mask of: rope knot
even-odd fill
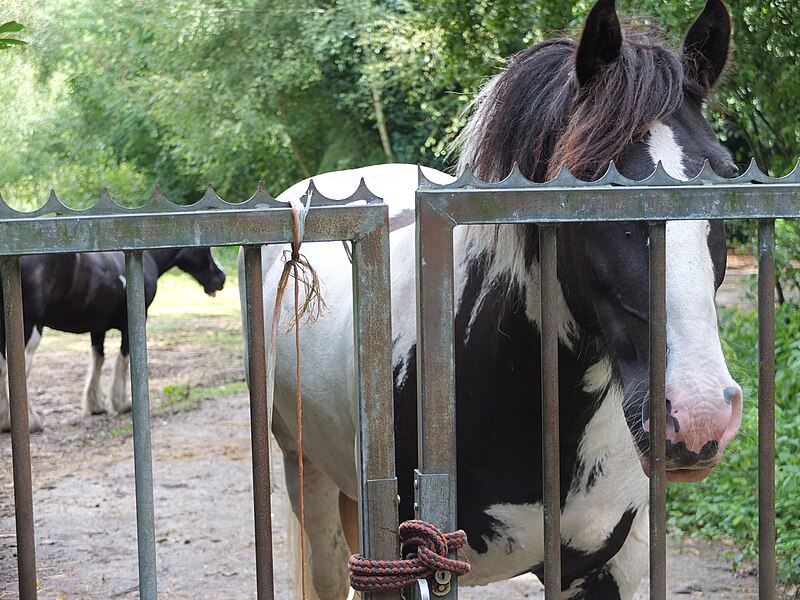
[[[429,578],[437,571],[446,571],[459,575],[465,575],[471,569],[468,562],[448,558],[447,554],[454,552],[467,544],[467,536],[463,530],[446,534],[433,524],[420,520],[411,520],[400,524],[399,531],[401,554],[406,558],[398,560],[371,560],[358,555],[351,555],[349,562],[351,587],[357,591],[377,591],[407,587],[417,580]]]

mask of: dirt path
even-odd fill
[[[194,301],[177,291],[183,303],[156,307],[148,324],[152,337],[149,350],[153,420],[154,486],[160,598],[253,599],[254,573],[248,400],[243,388],[238,317],[230,309],[236,294],[209,302],[200,295],[197,306],[209,316],[193,313]],[[46,431],[32,436],[34,492],[38,569],[42,600],[138,598],[132,448],[129,416],[82,417],[78,401],[88,361],[88,339],[48,331],[38,353],[29,385],[30,394],[45,421]],[[757,598],[755,579],[736,576],[729,565],[718,560],[719,547],[685,540],[679,545],[673,542],[669,558],[669,598],[675,600],[695,597],[744,600]],[[16,598],[16,567],[9,435],[0,435],[0,599]],[[460,597],[466,600],[502,600],[543,597],[533,575],[481,588],[464,588]],[[282,493],[273,498],[275,519],[276,598],[290,598],[285,562],[286,544]],[[649,597],[644,583],[636,599]],[[166,303],[170,293],[156,299]]]

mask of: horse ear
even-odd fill
[[[604,70],[606,66],[614,61],[619,57],[622,43],[622,34],[620,24],[615,7],[615,0],[598,0],[588,15],[582,34],[576,57],[576,72],[578,80],[581,86],[585,86]]]
[[[704,9],[689,29],[683,45],[684,62],[688,78],[699,85],[704,94],[709,93],[725,68],[728,56],[731,31],[731,22],[729,13],[722,0],[708,0]]]

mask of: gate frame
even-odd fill
[[[150,600],[157,597],[151,442],[142,253],[144,249],[199,246],[243,246],[245,257],[246,306],[249,365],[257,585],[258,598],[274,598],[272,560],[269,435],[266,425],[266,373],[261,251],[262,245],[293,242],[292,210],[284,203],[271,198],[261,183],[255,195],[242,203],[227,203],[209,186],[203,198],[191,205],[177,205],[168,201],[158,187],[149,202],[133,209],[118,205],[104,188],[99,203],[86,210],[68,208],[52,191],[45,205],[31,212],[16,212],[0,196],[0,261],[6,313],[8,375],[12,425],[12,449],[20,597],[24,600],[36,599],[37,590],[30,451],[19,256],[65,252],[121,251],[125,253],[131,357],[132,410],[139,565],[139,598]],[[361,451],[356,457],[360,481],[360,532],[363,555],[373,558],[396,559],[398,512],[395,470],[391,355],[389,243],[388,207],[362,183],[350,197],[340,200],[327,199],[311,184],[306,194],[314,200],[305,220],[304,241],[350,241],[352,245],[353,303],[356,372],[359,413],[358,441]],[[395,598],[400,594],[378,593],[364,598]]]
[[[457,225],[534,223],[540,226],[540,260],[542,316],[542,394],[544,506],[545,599],[561,598],[560,565],[559,413],[557,379],[543,376],[558,369],[558,336],[551,317],[557,311],[556,226],[569,222],[646,221],[650,231],[650,315],[650,362],[659,368],[650,369],[651,417],[655,422],[665,422],[666,316],[666,221],[676,220],[759,219],[759,597],[763,600],[775,599],[774,376],[774,219],[800,217],[800,164],[787,176],[777,179],[766,176],[753,160],[744,174],[730,180],[717,175],[706,161],[699,175],[687,181],[673,179],[659,162],[650,177],[638,182],[622,176],[612,161],[606,173],[595,182],[580,181],[564,166],[553,181],[537,184],[524,177],[516,164],[507,178],[497,183],[482,182],[468,169],[455,182],[442,186],[429,181],[420,170],[416,204],[417,249],[418,439],[419,467],[415,474],[417,515],[450,532],[456,528],[456,485],[453,232]],[[665,430],[650,428],[650,598],[660,600],[666,598],[666,565]],[[439,597],[457,599],[457,578],[453,576],[450,589]]]

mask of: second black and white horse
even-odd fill
[[[538,44],[519,54],[481,93],[463,137],[460,162],[485,180],[500,180],[517,163],[525,176],[540,181],[553,177],[564,162],[582,179],[598,178],[612,158],[625,176],[640,180],[651,174],[659,161],[674,178],[687,179],[699,172],[706,159],[721,176],[734,177],[738,170],[704,118],[701,105],[726,65],[730,31],[729,14],[720,0],[710,0],[676,53],[652,35],[621,26],[612,0],[598,0],[588,17],[579,43],[561,38]],[[647,569],[648,543],[648,333],[648,230],[645,223],[567,223],[558,228],[560,410],[563,597],[601,600],[630,599]],[[538,230],[535,225],[459,227],[455,234],[457,481],[457,519],[470,541],[461,552],[473,567],[461,584],[480,585],[531,571],[541,576],[543,567]],[[323,279],[328,312],[300,331],[305,372],[303,397],[306,529],[313,586],[322,600],[341,600],[347,596],[347,546],[339,505],[359,497],[354,453],[358,418],[354,377],[350,266],[341,244],[304,246],[304,253]],[[654,425],[666,428],[668,479],[689,482],[709,475],[740,426],[742,391],[729,373],[720,346],[714,298],[725,272],[726,253],[723,223],[705,221],[667,223],[667,422]],[[397,462],[401,520],[413,518],[413,470],[416,465],[415,227],[408,226],[391,234],[392,316]],[[273,431],[284,453],[287,485],[294,509],[298,509],[294,336],[281,327],[278,342]],[[386,200],[394,214],[413,207],[418,172],[411,165],[384,165],[314,177],[316,188],[328,197],[348,197],[363,176],[372,191]],[[263,250],[266,318],[271,317],[282,248]],[[307,180],[286,191],[279,199],[301,198],[307,188]],[[433,182],[451,181],[447,174],[425,171]],[[293,314],[287,297],[283,315]]]
[[[20,259],[22,286],[26,363],[29,372],[44,327],[72,333],[90,333],[92,349],[91,366],[82,397],[82,408],[87,415],[115,411],[121,413],[130,411],[129,384],[129,352],[125,268],[125,261],[123,252],[97,252],[25,256]],[[143,263],[146,308],[155,298],[158,278],[175,265],[196,279],[211,297],[224,286],[225,275],[208,248],[151,249],[143,252]],[[112,380],[107,399],[100,388],[100,374],[104,359],[104,342],[106,333],[113,328],[122,332],[121,348],[114,367]],[[5,329],[0,327],[0,347],[3,351],[0,366],[0,431],[10,430],[10,414],[6,384]],[[28,405],[29,427],[31,431],[41,430],[42,424],[29,399]],[[2,315],[2,298],[0,298],[0,315]]]

